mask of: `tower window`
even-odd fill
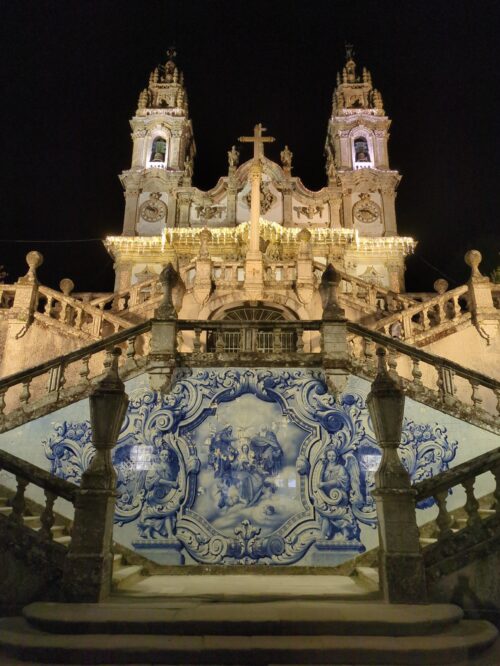
[[[157,136],[154,140],[152,145],[150,161],[153,162],[165,162],[166,150],[166,139],[162,136]]]
[[[370,152],[367,139],[363,136],[359,136],[354,139],[355,163],[371,162]]]

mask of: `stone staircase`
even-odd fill
[[[101,605],[73,604],[33,604],[24,609],[23,617],[4,620],[0,624],[0,643],[4,656],[25,663],[68,664],[263,664],[403,665],[451,664],[466,666],[473,658],[491,646],[498,633],[489,622],[464,620],[460,608],[452,605],[383,605],[375,602],[330,600],[321,595],[314,600],[303,600],[297,591],[289,601],[275,601],[264,598],[257,602],[226,602],[222,600],[206,603],[191,599],[124,601],[112,598]]]

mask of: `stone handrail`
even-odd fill
[[[414,342],[426,338],[436,332],[451,328],[455,329],[457,324],[463,321],[470,321],[471,316],[467,308],[463,308],[459,300],[465,301],[468,293],[468,285],[463,285],[457,288],[435,296],[429,299],[411,306],[382,319],[374,324],[374,329],[382,332],[389,336]]]
[[[130,326],[130,322],[111,313],[105,312],[93,306],[44,286],[38,286],[38,312],[34,314],[36,318],[45,321],[49,319],[56,321],[65,326],[84,333],[96,339],[115,333]]]
[[[66,480],[57,477],[25,460],[0,449],[0,469],[8,472],[33,484],[54,495],[62,498],[72,503],[74,502],[78,486]]]
[[[500,538],[500,447],[439,474],[435,477],[415,484],[417,502],[431,497],[435,500],[438,510],[436,521],[437,530],[435,542],[425,546],[422,551],[427,580],[432,583],[442,576],[462,568],[474,560],[483,558],[497,549]],[[474,491],[476,477],[490,472],[495,482],[494,498],[495,502],[491,509],[482,508]],[[455,521],[448,509],[447,502],[451,492],[456,486],[461,486],[465,492],[464,519]]]
[[[500,432],[500,381],[454,362],[430,353],[357,324],[347,323],[347,331],[353,335],[350,340],[351,366],[353,372],[368,379],[374,378],[376,371],[375,353],[377,345],[386,349],[388,354],[388,364],[392,375],[398,377],[408,397],[494,432]]]
[[[338,272],[341,278],[339,289],[339,299],[348,303],[353,300],[358,303],[370,306],[373,310],[378,312],[381,316],[385,316],[396,311],[406,310],[416,305],[416,301],[412,298],[404,294],[395,292],[389,289],[373,284],[339,270]]]
[[[107,371],[111,363],[111,350],[117,346],[123,347],[124,351],[121,371],[124,377],[131,376],[141,370],[144,365],[149,349],[149,341],[147,337],[151,328],[151,322],[147,321],[59,357],[11,375],[0,380],[0,431],[9,430],[23,423],[87,396],[98,378]]]
[[[103,311],[120,312],[131,309],[149,300],[154,293],[159,293],[160,285],[157,275],[155,277],[145,280],[139,282],[130,287],[117,292],[98,297],[90,301],[90,305]]]
[[[500,468],[500,447],[480,455],[472,459],[443,472],[432,478],[421,481],[415,484],[414,487],[417,492],[416,501],[419,502],[430,497],[435,497],[442,493],[447,494],[449,490],[458,485],[463,484],[469,480],[498,467]]]

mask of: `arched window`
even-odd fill
[[[167,142],[164,136],[160,135],[154,138],[151,149],[150,158],[150,162],[161,163],[165,162]]]
[[[354,140],[354,159],[355,163],[369,163],[372,161],[371,159],[369,147],[367,138],[362,135],[358,135]]]

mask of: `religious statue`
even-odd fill
[[[228,163],[230,168],[233,168],[238,166],[239,162],[239,152],[234,145],[233,145],[230,151],[228,151]]]
[[[348,453],[344,456],[341,455],[332,441],[316,464],[313,473],[314,482],[313,491],[315,498],[315,505],[320,517],[320,526],[322,538],[326,540],[334,539],[339,542],[348,543],[359,540],[360,530],[351,506],[359,504],[362,497],[360,482],[360,471],[358,463],[354,455]]]
[[[282,164],[284,169],[291,169],[292,165],[293,152],[289,150],[287,144],[283,150],[280,154]]]
[[[178,488],[179,460],[174,450],[169,447],[160,450],[156,460],[152,467],[148,470],[145,481],[145,508],[142,519],[138,527],[142,537],[157,538],[156,535],[168,539],[175,538],[177,502],[172,502],[173,491]]]
[[[184,164],[184,169],[185,177],[188,178],[192,178],[193,174],[193,162],[192,157],[186,157]]]

